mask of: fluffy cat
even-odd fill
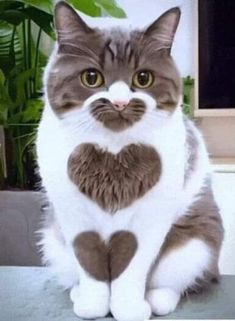
[[[210,166],[203,138],[192,122],[183,116],[181,108],[181,79],[170,53],[180,16],[180,8],[174,8],[166,12],[145,30],[126,31],[119,28],[107,30],[93,29],[86,24],[68,4],[60,2],[56,5],[55,20],[58,41],[45,73],[45,107],[39,128],[37,142],[38,162],[43,183],[53,208],[54,213],[44,226],[41,244],[45,263],[49,264],[58,277],[60,283],[69,289],[74,311],[81,318],[96,318],[106,316],[110,310],[117,321],[142,321],[149,318],[151,314],[164,315],[174,311],[182,295],[187,291],[194,290],[218,275],[218,258],[223,236],[223,230],[218,208],[214,200],[210,179]]]

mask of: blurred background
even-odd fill
[[[215,173],[214,178],[214,186],[216,197],[220,205],[226,233],[220,264],[222,273],[227,274],[235,274],[235,261],[232,259],[235,253],[235,102],[234,94],[235,40],[233,33],[235,29],[235,1],[195,0],[67,0],[91,26],[106,27],[114,25],[136,28],[143,28],[152,22],[167,9],[180,5],[182,15],[172,52],[182,76],[183,88],[183,110],[186,115],[194,120],[201,129],[205,138]],[[50,0],[0,0],[0,190],[0,265],[41,265],[36,251],[34,231],[38,228],[39,220],[46,205],[43,200],[43,195],[40,191],[40,178],[37,173],[35,142],[37,128],[43,108],[42,74],[55,41],[55,34],[53,26],[53,12],[54,2]]]

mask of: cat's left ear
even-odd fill
[[[55,9],[55,26],[57,35],[57,39],[59,43],[70,40],[76,39],[76,42],[80,37],[84,37],[88,34],[90,34],[94,32],[94,30],[89,27],[82,19],[72,7],[65,2],[61,1],[56,4]]]
[[[168,52],[170,52],[173,42],[176,30],[179,23],[180,18],[181,14],[181,11],[179,7],[175,7],[167,11],[158,18],[155,22],[150,25],[144,33],[144,35],[145,35],[154,39],[158,42],[160,47],[162,46],[162,49],[167,49]]]

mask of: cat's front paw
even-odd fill
[[[77,285],[71,289],[70,294],[71,301],[73,302],[73,310],[75,314],[79,317],[83,319],[94,319],[104,317],[109,313],[109,289],[104,288],[97,290],[89,291],[89,288],[85,291]]]
[[[140,321],[149,320],[149,319],[151,315],[151,308],[148,302],[144,300],[136,300],[130,297],[126,297],[122,295],[123,296],[115,300],[111,300],[110,308],[112,313],[114,317],[117,321]]]
[[[153,289],[148,291],[146,297],[146,298],[150,304],[152,309],[152,312],[156,315],[162,316],[165,315],[169,314],[174,311],[180,299],[180,294],[176,292],[169,288],[159,288],[157,289]]]

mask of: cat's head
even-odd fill
[[[88,117],[90,122],[101,125],[115,132],[121,132],[148,118],[157,117],[157,113],[171,115],[179,103],[181,92],[181,81],[178,71],[170,54],[173,41],[180,17],[180,12],[179,8],[170,9],[144,30],[125,31],[119,28],[107,30],[94,29],[88,26],[69,5],[60,1],[56,6],[55,13],[55,24],[57,33],[58,47],[49,71],[46,84],[47,94],[50,104],[54,111],[59,117],[63,118],[74,113],[75,121],[79,122]]]

